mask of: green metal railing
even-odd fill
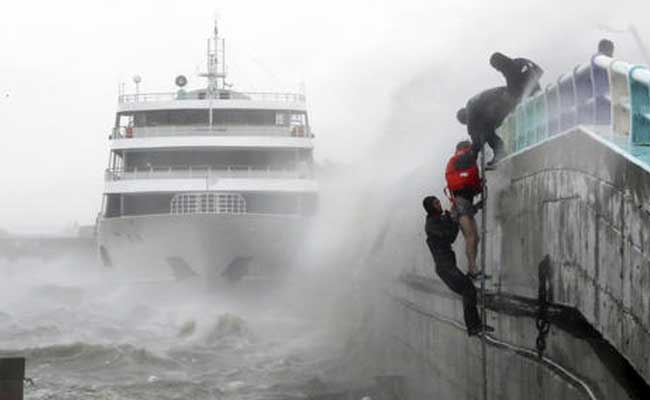
[[[601,127],[597,131],[613,135],[628,136],[630,144],[635,145],[650,146],[650,69],[644,66],[633,65],[601,55],[595,55],[589,64],[576,67],[572,72],[564,75],[543,91],[525,100],[507,117],[498,131],[503,140],[508,154],[517,152],[558,134],[580,125],[595,126]]]

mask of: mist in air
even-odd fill
[[[0,149],[0,238],[0,308],[0,356],[23,354],[28,360],[27,374],[36,381],[26,392],[29,399],[299,399],[330,392],[346,394],[375,390],[373,376],[379,374],[361,354],[363,339],[376,333],[364,330],[372,291],[403,270],[373,269],[372,247],[394,248],[396,260],[411,260],[385,232],[388,222],[421,229],[420,199],[427,194],[443,195],[443,168],[457,141],[468,139],[463,127],[455,121],[456,110],[478,91],[503,84],[503,76],[489,67],[488,58],[495,51],[532,59],[545,69],[542,85],[549,84],[569,67],[587,61],[605,33],[597,26],[635,24],[642,34],[650,35],[640,13],[633,12],[638,2],[619,2],[613,11],[606,2],[575,1],[563,8],[545,1],[504,2],[327,2],[315,4],[285,0],[277,2],[229,1],[216,5],[209,1],[179,2],[35,2],[6,5],[0,19],[0,45],[5,51],[0,67],[0,123],[5,143]],[[315,171],[319,186],[319,211],[293,254],[294,264],[280,282],[241,292],[228,290],[217,292],[197,278],[179,282],[135,282],[102,266],[94,251],[9,254],[7,238],[70,236],[78,226],[94,225],[100,208],[119,84],[133,92],[132,75],[142,75],[142,92],[174,91],[173,77],[184,73],[195,88],[205,83],[195,72],[204,69],[205,38],[210,35],[216,10],[221,34],[227,38],[229,75],[236,91],[293,91],[305,87],[310,124],[314,132]],[[621,58],[641,61],[641,53],[630,36],[611,36]],[[407,214],[393,213],[406,204],[414,209]]]

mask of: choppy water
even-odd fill
[[[223,302],[219,297],[192,286],[179,287],[163,284],[129,285],[108,281],[94,272],[95,266],[75,266],[22,261],[0,264],[0,271],[6,279],[0,280],[0,355],[20,354],[27,357],[27,374],[36,384],[25,388],[26,399],[300,399],[327,386],[327,371],[335,368],[341,346],[317,320],[296,315],[280,305],[265,304],[245,309]]]

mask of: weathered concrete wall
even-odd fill
[[[494,275],[489,290],[537,299],[539,262],[548,254],[551,261],[553,302],[574,306],[634,368],[646,382],[650,382],[648,358],[650,351],[650,265],[647,238],[650,233],[650,174],[584,131],[576,130],[540,144],[503,162],[498,170],[489,174],[487,257],[488,271]],[[411,398],[472,399],[481,398],[481,340],[467,337],[463,330],[461,302],[453,296],[422,292],[400,283],[396,277],[405,271],[433,278],[433,263],[424,242],[421,197],[432,192],[431,183],[435,181],[428,171],[421,170],[399,183],[401,187],[371,197],[382,204],[367,207],[367,231],[377,233],[366,249],[367,275],[378,277],[371,285],[376,285],[375,296],[367,301],[368,310],[355,353],[366,365],[360,366],[376,374],[406,375]],[[541,362],[533,356],[538,333],[534,319],[500,312],[488,312],[489,323],[496,328],[495,336],[499,342],[487,346],[488,396],[494,399],[638,398],[644,387],[633,387],[620,365],[611,365],[599,345],[552,325],[544,358]],[[457,255],[462,268],[465,256],[457,247]]]
[[[497,283],[501,291],[536,297],[538,284],[535,267],[547,253],[552,261],[554,301],[576,307],[615,348],[627,358],[646,381],[650,382],[650,251],[648,240],[650,232],[650,172],[627,159],[584,130],[580,129],[551,140],[506,161],[496,174],[489,175],[491,192],[488,229],[488,269],[498,276]]]

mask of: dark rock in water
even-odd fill
[[[195,332],[196,328],[196,322],[193,320],[187,320],[181,327],[178,332],[177,337],[180,338],[185,338],[191,336]]]
[[[227,313],[219,317],[218,322],[208,334],[206,340],[208,344],[213,344],[221,339],[229,337],[241,337],[239,338],[249,337],[251,333],[247,323],[241,318],[235,315]]]

